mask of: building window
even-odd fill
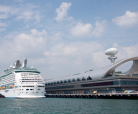
[[[64,83],[67,83],[66,79],[65,81],[64,79]]]
[[[134,74],[131,76],[135,77],[138,77],[138,74]]]
[[[78,79],[77,77],[77,81],[80,81],[79,77]]]
[[[73,77],[72,82],[75,82],[75,79]]]
[[[82,80],[83,81],[87,80],[83,77]]]
[[[71,82],[70,78],[68,81],[69,82]]]
[[[60,82],[61,83],[63,83],[62,79]]]
[[[114,81],[114,85],[119,85],[119,81]]]
[[[87,79],[88,80],[92,80],[92,79],[89,75]]]

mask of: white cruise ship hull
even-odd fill
[[[0,90],[0,93],[6,97],[4,98],[44,98],[45,97],[43,93],[34,93],[30,92],[24,93],[19,93],[18,90],[10,89],[6,89],[8,90]]]

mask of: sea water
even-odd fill
[[[47,98],[29,99],[23,99],[5,98],[1,98],[0,101],[0,114],[138,114],[138,100],[134,100],[116,99],[94,99],[76,98]]]

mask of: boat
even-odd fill
[[[0,98],[5,98],[5,96],[1,94],[0,93]]]
[[[12,67],[12,64],[9,69],[4,70],[4,72],[0,77],[0,94],[4,95],[6,99],[7,98],[41,98],[45,97],[45,84],[39,71],[35,68],[31,67],[27,67],[27,60],[26,58],[21,66],[21,64],[20,60],[17,60]]]

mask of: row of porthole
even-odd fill
[[[25,92],[21,92],[19,93],[23,93]],[[28,93],[27,91],[26,93]],[[37,91],[36,93],[38,93]],[[34,93],[34,92],[33,91],[33,93]],[[39,91],[39,93],[40,93],[40,92]],[[42,91],[42,93],[43,93],[43,92]]]
[[[74,77],[71,82],[70,78],[67,82],[66,80],[62,81],[63,80],[60,81],[48,83],[45,83],[45,85],[49,85],[58,84],[67,83],[79,81],[85,81],[86,80],[83,76],[82,80],[79,79],[79,78],[75,81]],[[86,79],[88,80],[92,80],[92,78],[90,76]]]

